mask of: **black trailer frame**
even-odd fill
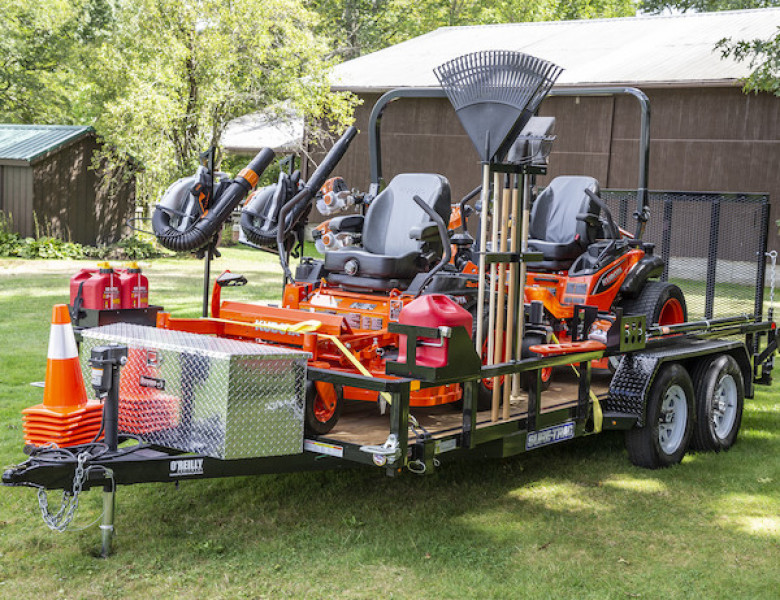
[[[397,476],[406,469],[419,474],[432,472],[442,463],[465,458],[493,458],[513,456],[531,449],[529,438],[555,430],[535,448],[595,433],[594,400],[591,394],[591,361],[604,357],[604,350],[508,362],[481,368],[465,329],[451,338],[449,364],[467,365],[462,375],[408,364],[399,366],[413,376],[387,380],[312,368],[308,369],[307,379],[389,393],[391,397],[387,442],[381,445],[360,444],[322,435],[304,439],[304,452],[290,456],[225,460],[142,444],[121,447],[112,452],[102,445],[88,445],[64,451],[35,452],[28,460],[3,472],[2,485],[62,490],[72,496],[87,488],[104,487],[103,556],[110,554],[113,531],[115,491],[118,485],[370,466],[384,470],[390,476]],[[725,353],[734,357],[743,373],[746,396],[752,398],[754,382],[768,383],[776,347],[774,322],[755,323],[748,316],[649,329],[645,347],[625,352],[608,391],[596,400],[604,403],[603,430],[625,430],[646,425],[647,391],[662,366],[672,362],[690,367],[697,361]],[[479,379],[532,371],[527,413],[494,423],[480,419],[475,402]],[[410,393],[415,388],[460,382],[464,389],[462,422],[448,429],[427,432],[410,417]],[[579,365],[576,398],[563,408],[542,411],[541,370],[544,366]],[[410,357],[415,355],[420,338],[438,338],[443,332],[433,328],[397,325],[397,332],[410,336]],[[623,317],[618,322],[620,332],[636,327],[644,329],[644,317]],[[721,338],[741,334],[745,341]],[[763,351],[752,351],[764,340]]]

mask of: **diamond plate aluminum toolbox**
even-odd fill
[[[150,444],[227,459],[289,455],[303,452],[303,414],[306,364],[308,353],[279,347],[123,323],[83,330],[80,356],[86,382],[91,380],[88,361],[93,348],[111,343],[128,346],[128,362],[121,370],[119,417],[119,433],[133,435]]]

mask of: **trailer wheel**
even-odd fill
[[[714,451],[728,450],[735,442],[740,428],[744,402],[744,383],[741,370],[733,357],[723,354],[714,357],[710,360],[702,363],[694,374],[694,385],[696,392],[696,421],[694,425],[692,444],[697,450]]]
[[[684,367],[676,362],[665,367],[659,372],[648,393],[645,425],[626,431],[626,442],[629,458],[634,465],[652,469],[666,467],[680,462],[686,451],[691,435],[694,410],[694,390],[692,381]]]
[[[343,403],[343,398],[336,390],[332,384],[308,381],[306,385],[306,396],[304,416],[305,433],[315,435],[325,434],[332,430],[339,418]]]
[[[687,318],[687,306],[681,289],[677,286],[668,282],[654,281],[648,281],[643,288],[637,298],[624,299],[619,303],[626,315],[646,315],[648,327],[654,324],[667,325],[686,322]]]

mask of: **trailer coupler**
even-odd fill
[[[69,450],[55,447],[44,447],[35,450],[29,459],[23,463],[5,471],[2,476],[3,485],[32,487],[37,489],[37,499],[43,521],[52,531],[63,532],[70,530],[78,509],[81,494],[86,483],[87,488],[103,484],[103,512],[100,518],[101,540],[101,557],[107,558],[110,554],[114,530],[114,509],[116,488],[113,470],[102,465],[90,464],[90,460],[96,458],[93,447],[86,448],[75,454]],[[56,476],[51,480],[52,486],[63,490],[59,505],[55,511],[50,505],[47,486],[35,476],[42,472]]]

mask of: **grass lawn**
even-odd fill
[[[729,453],[688,455],[679,467],[656,472],[630,466],[619,434],[603,434],[500,461],[455,463],[429,476],[388,479],[378,470],[282,474],[258,477],[148,485],[118,489],[115,554],[109,561],[92,558],[99,545],[98,528],[61,534],[50,532],[40,520],[35,493],[28,489],[0,488],[0,598],[381,598],[777,598],[780,590],[780,384],[776,383],[747,403],[739,442]],[[23,459],[20,409],[40,402],[41,391],[28,383],[43,380],[51,304],[67,301],[69,275],[88,262],[0,260],[0,462],[7,466]],[[181,317],[199,314],[202,262],[165,258],[146,265],[152,300]],[[281,279],[274,257],[240,249],[227,249],[214,266],[215,273],[226,267],[248,276],[251,285],[226,291],[232,298],[278,299]],[[85,493],[75,525],[88,523],[100,515],[100,491]]]

